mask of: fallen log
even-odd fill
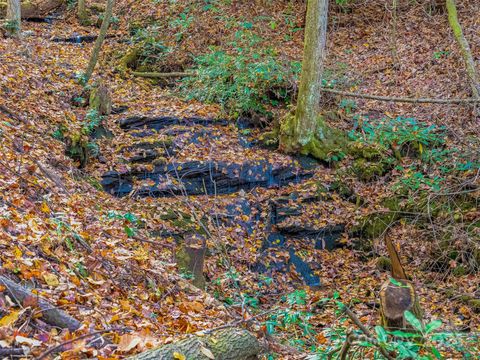
[[[155,72],[132,72],[132,75],[139,77],[149,78],[156,79],[162,79],[175,78],[186,77],[195,76],[196,74],[192,72],[169,72],[165,73]]]
[[[25,299],[31,297],[37,299],[37,305],[41,312],[42,319],[49,325],[61,328],[66,328],[73,332],[81,327],[81,323],[63,311],[50,304],[49,302],[41,297],[34,294],[28,289],[18,284],[4,276],[0,276],[0,285],[4,286],[6,291],[14,301],[21,305]]]
[[[157,360],[181,358],[192,360],[208,360],[212,359],[233,360],[250,360],[257,359],[262,350],[259,342],[252,334],[245,330],[237,328],[230,328],[228,329],[220,330],[211,334],[203,336],[196,335],[137,355],[129,358],[131,360]]]
[[[40,18],[46,15],[64,3],[64,0],[35,0],[31,1],[21,1],[21,15],[23,19],[34,18]],[[0,17],[5,17],[7,5],[6,1],[0,1]]]

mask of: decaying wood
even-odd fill
[[[170,72],[166,73],[154,72],[132,72],[132,75],[139,77],[158,79],[176,78],[181,77],[185,77],[193,76],[197,75],[193,72]]]
[[[391,239],[387,235],[385,238],[387,250],[392,264],[392,271],[391,275],[394,280],[388,279],[382,286],[380,292],[380,308],[381,322],[383,327],[389,330],[406,329],[412,330],[412,327],[407,322],[404,315],[406,311],[411,311],[421,322],[422,314],[415,289],[413,285],[408,279],[401,263],[400,258]]]
[[[50,12],[57,8],[64,3],[64,0],[30,0],[26,1],[21,1],[21,15],[23,19],[33,18],[37,17],[41,17],[46,15]],[[6,15],[7,5],[7,1],[0,1],[0,17],[4,17]]]
[[[112,102],[110,93],[109,89],[105,86],[103,82],[97,81],[94,86],[90,94],[89,101],[89,105],[90,109],[97,111],[99,115],[110,115],[112,111]]]
[[[25,350],[22,348],[0,348],[0,357],[4,357],[17,356],[21,356],[25,355]]]
[[[178,354],[183,355],[185,359],[192,360],[208,360],[212,359],[233,360],[250,360],[257,359],[262,350],[262,348],[255,336],[245,330],[237,328],[230,328],[228,329],[220,330],[212,334],[201,336],[193,336],[180,341],[157,348],[129,358],[131,360],[153,360],[174,359]]]
[[[38,308],[40,309],[42,318],[47,324],[58,327],[67,329],[74,331],[80,328],[81,323],[63,311],[50,304],[48,301],[34,294],[28,289],[18,284],[4,276],[0,275],[0,284],[4,286],[6,291],[12,299],[21,305],[26,298],[32,297],[37,299]]]
[[[197,234],[193,234],[186,237],[184,244],[180,245],[179,249],[176,254],[177,264],[180,270],[187,273],[192,276],[192,284],[201,289],[205,288],[206,281],[203,273],[206,251],[206,238]]]
[[[435,104],[471,104],[480,103],[480,99],[474,98],[467,98],[463,99],[455,98],[448,99],[432,98],[419,98],[397,97],[381,96],[366,94],[362,94],[331,89],[326,88],[322,88],[321,91],[340,95],[348,97],[362,98],[366,99],[389,102],[415,103],[422,104],[428,103]]]

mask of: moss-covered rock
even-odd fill
[[[370,181],[385,174],[386,170],[385,164],[380,161],[376,162],[369,161],[363,158],[358,158],[353,162],[352,169],[353,173],[362,181]]]

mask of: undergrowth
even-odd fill
[[[234,41],[227,45],[234,50],[228,51],[218,47],[212,47],[210,52],[195,58],[195,69],[197,76],[186,79],[182,85],[182,90],[188,99],[196,99],[203,102],[220,104],[225,113],[231,117],[246,116],[271,117],[270,107],[290,102],[300,68],[300,63],[280,58],[274,49],[262,46],[263,40],[252,32],[249,25],[244,24],[242,29],[237,31]]]

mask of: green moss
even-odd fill
[[[387,257],[382,256],[377,259],[376,264],[377,269],[381,271],[391,271],[392,269],[392,265],[391,260]]]
[[[87,184],[88,183],[96,189],[101,191],[102,190],[103,190],[102,186],[99,181],[95,178],[90,176],[87,176],[85,180],[86,180]]]
[[[452,272],[453,275],[459,277],[466,275],[468,271],[467,270],[463,265],[459,265],[454,268]]]
[[[310,155],[320,160],[326,161],[339,160],[343,156],[347,141],[345,134],[338,130],[327,126],[323,117],[319,115],[316,121],[316,130],[310,134],[302,137],[297,133],[297,120],[294,114],[288,114],[283,120],[280,125],[279,138],[280,150],[289,153],[299,153],[303,155]]]
[[[386,170],[385,164],[380,161],[376,162],[369,161],[363,158],[359,158],[354,161],[352,168],[353,173],[361,180],[366,181],[370,181],[377,177],[379,177],[385,174]]]
[[[376,145],[363,143],[358,141],[348,143],[348,154],[355,158],[360,158],[368,160],[381,160],[384,156],[386,149]]]
[[[472,299],[468,301],[468,305],[471,307],[474,312],[479,313],[480,313],[480,299]]]

